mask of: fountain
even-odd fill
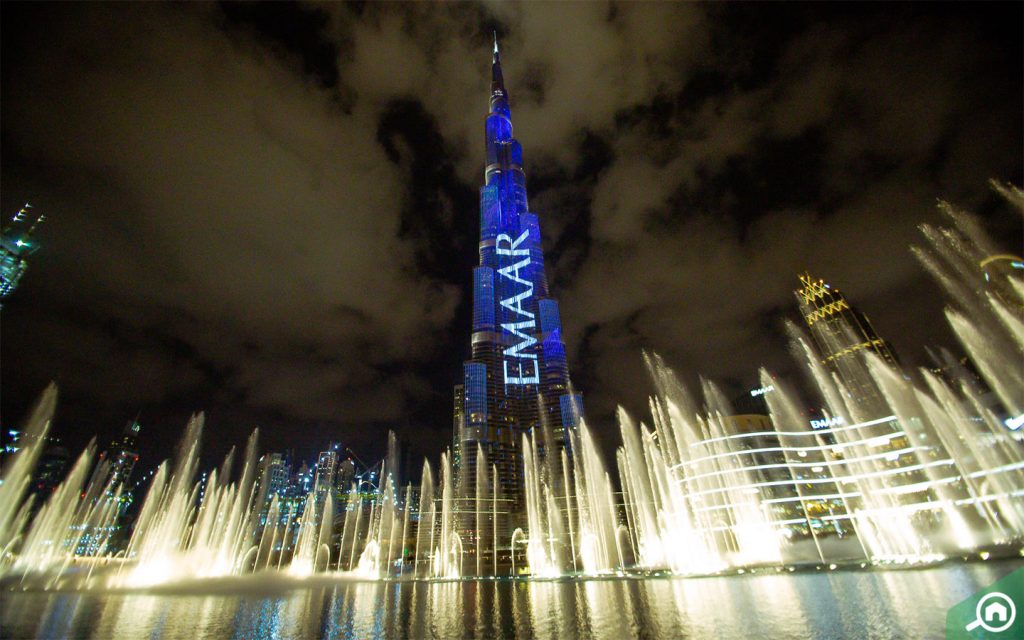
[[[89,534],[115,528],[122,487],[113,483],[91,442],[44,505],[34,505],[27,488],[50,427],[58,392],[53,384],[44,391],[25,423],[26,443],[4,467],[0,484],[0,581],[39,588],[142,588],[176,581],[274,574],[301,581],[316,575],[363,580],[492,578],[503,572],[548,578],[662,571],[684,576],[805,565],[923,563],[991,548],[1019,548],[1024,539],[1024,454],[1017,429],[1024,420],[1024,375],[1018,365],[1024,355],[1024,284],[1011,276],[992,285],[977,267],[994,249],[970,215],[941,204],[954,228],[921,227],[930,247],[912,249],[954,301],[945,316],[1009,419],[1002,421],[980,385],[963,367],[948,366],[945,375],[922,369],[915,379],[870,352],[856,362],[877,392],[873,406],[856,402],[839,377],[827,370],[811,340],[792,324],[788,327],[793,348],[822,404],[826,428],[810,428],[801,407],[807,406],[786,381],[760,370],[769,416],[737,416],[715,383],[701,379],[700,403],[657,354],[643,354],[654,386],[648,425],[618,409],[621,444],[616,453],[618,492],[585,420],[566,434],[566,447],[556,446],[546,422],[521,436],[524,490],[523,514],[509,514],[499,493],[498,469],[480,447],[461,456],[474,461],[471,493],[453,468],[452,452],[442,453],[437,472],[425,461],[418,488],[400,485],[394,434],[389,434],[387,458],[342,492],[318,484],[303,498],[257,491],[268,479],[257,475],[257,431],[250,436],[236,477],[233,449],[218,469],[197,476],[204,415],[191,417],[174,460],[162,463],[153,476],[126,548],[109,549],[110,536]],[[1022,191],[996,186],[1005,197],[1024,212]],[[498,557],[507,550],[511,571]]]

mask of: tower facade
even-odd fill
[[[522,146],[513,136],[509,98],[504,84],[498,46],[494,45],[489,111],[485,119],[485,161],[484,184],[480,189],[480,221],[479,264],[473,271],[473,315],[470,359],[464,363],[462,380],[455,386],[455,425],[454,450],[461,495],[474,496],[479,451],[483,451],[488,466],[496,470],[498,489],[513,513],[521,508],[523,480],[521,437],[541,429],[549,446],[563,446],[567,439],[565,429],[576,427],[581,411],[581,397],[571,393],[558,301],[550,296],[545,270],[538,214],[529,210],[525,179]]]
[[[876,418],[889,413],[882,396],[862,357],[865,350],[873,351],[885,362],[894,366],[898,363],[889,344],[878,335],[868,318],[849,303],[840,291],[820,279],[815,279],[806,273],[799,276],[801,287],[795,293],[802,314],[824,365],[838,377],[853,404],[860,410],[863,419]]]
[[[116,551],[129,541],[133,516],[129,516],[129,510],[134,500],[134,496],[130,482],[134,468],[139,458],[138,438],[141,431],[141,426],[137,419],[128,422],[119,437],[111,442],[108,448],[99,455],[99,464],[95,467],[90,485],[104,488],[102,492],[95,494],[94,501],[116,501],[116,508],[119,513],[119,522],[115,525],[86,525],[85,530],[77,544],[76,553],[88,556]]]
[[[319,500],[325,494],[334,486],[338,455],[336,450],[333,449],[319,453],[315,474],[314,491],[316,491]]]
[[[29,223],[31,205],[27,204],[0,230],[0,300],[10,295],[15,289],[28,267],[27,257],[38,250],[32,236],[39,223],[43,222],[46,217],[39,215],[33,222]]]
[[[110,461],[111,485],[127,487],[135,465],[139,458],[138,437],[142,427],[136,419],[126,425],[119,439],[113,441],[107,451],[101,454],[101,459],[106,459]]]

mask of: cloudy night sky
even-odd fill
[[[640,415],[650,389],[640,351],[654,349],[688,381],[710,376],[736,396],[755,384],[758,365],[796,379],[802,374],[788,354],[783,322],[798,317],[793,292],[805,268],[842,289],[909,366],[925,363],[925,345],[957,346],[940,316],[944,300],[909,251],[921,222],[939,222],[937,198],[976,212],[1006,250],[1021,253],[1021,221],[991,190],[988,179],[1022,183],[1023,4],[394,4],[2,4],[2,211],[6,219],[28,201],[47,216],[27,275],[2,310],[2,424],[14,427],[50,379],[61,387],[55,430],[74,451],[98,433],[102,444],[141,411],[143,469],[169,454],[192,411],[207,411],[206,449],[212,461],[259,425],[263,450],[293,449],[306,458],[336,439],[369,459],[382,455],[388,427],[403,435],[413,455],[436,456],[451,440],[451,390],[469,353],[471,267],[477,262],[478,194],[484,167],[483,125],[489,97],[491,29],[499,33],[516,137],[523,144],[531,208],[540,215],[552,293],[560,299],[573,382],[585,395],[590,422],[608,447],[618,442],[612,413],[619,402]]]

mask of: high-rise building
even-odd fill
[[[798,276],[802,286],[795,293],[800,309],[822,362],[842,383],[851,405],[858,411],[860,419],[878,418],[889,413],[879,389],[868,369],[863,357],[865,351],[872,351],[888,364],[896,365],[897,361],[889,344],[878,336],[868,317],[852,306],[838,289],[806,273]]]
[[[852,500],[853,510],[882,505],[890,506],[924,504],[931,500],[929,468],[949,463],[948,454],[939,444],[922,432],[920,420],[901,421],[887,399],[880,385],[881,373],[878,378],[870,369],[865,354],[871,351],[888,365],[898,370],[898,362],[888,343],[878,336],[868,318],[849,303],[836,287],[805,274],[800,276],[801,287],[795,293],[821,363],[838,384],[836,390],[842,394],[845,407],[832,407],[839,414],[811,423],[823,445],[838,447],[835,461],[845,464],[848,475],[862,474],[870,463],[875,478],[884,477],[886,485],[899,487],[899,494],[860,496]],[[823,501],[832,515],[836,512],[835,506]]]
[[[305,496],[313,489],[314,483],[314,470],[310,469],[306,462],[302,461],[298,469],[291,478],[286,492],[289,497],[294,497]]]
[[[46,218],[42,215],[35,218],[34,222],[28,223],[31,205],[27,204],[0,230],[0,299],[6,298],[14,291],[28,267],[27,257],[38,249],[31,235],[40,223]]]
[[[335,448],[319,453],[318,461],[316,466],[314,488],[318,495],[328,492],[334,485],[338,454]]]
[[[42,452],[31,479],[30,492],[36,496],[35,502],[32,507],[33,512],[42,507],[65,478],[71,459],[71,455],[68,449],[62,446],[48,446]]]
[[[251,531],[255,543],[259,543],[259,538],[268,521],[272,502],[277,498],[279,519],[285,523],[303,501],[305,494],[300,494],[294,490],[290,465],[282,453],[268,453],[259,458],[253,491],[258,515]],[[272,527],[275,522],[270,522]]]
[[[139,457],[137,440],[142,427],[136,419],[128,422],[120,435],[99,456],[99,464],[94,468],[90,486],[103,489],[92,498],[97,502],[115,502],[119,517],[116,524],[86,525],[77,543],[76,553],[90,556],[119,550],[127,543],[135,515],[129,516],[129,511],[134,499],[133,488],[130,479]]]
[[[489,111],[485,119],[486,166],[480,194],[479,266],[473,270],[473,315],[470,359],[464,363],[463,378],[455,388],[455,430],[454,455],[462,496],[474,495],[478,449],[485,453],[488,466],[496,467],[499,489],[514,511],[521,508],[523,477],[521,436],[540,430],[547,435],[540,446],[563,446],[567,439],[564,429],[577,425],[582,407],[582,397],[571,393],[558,301],[551,297],[545,271],[538,214],[529,210],[521,145],[513,136],[509,98],[504,83],[498,45],[494,44]]]
[[[275,495],[280,497],[284,495],[289,486],[290,474],[290,466],[285,463],[284,456],[280,453],[267,453],[259,459],[255,482],[254,494],[256,495],[261,514],[261,521],[265,518],[266,512],[270,502]]]
[[[350,488],[356,474],[356,466],[353,459],[349,457],[339,463],[334,486],[343,492],[347,492]]]
[[[453,465],[456,469],[461,465],[462,455],[462,445],[461,438],[464,425],[465,415],[465,388],[463,384],[458,384],[454,386],[453,401],[453,448],[452,452],[453,460]]]
[[[120,437],[114,440],[106,451],[100,454],[100,459],[110,462],[108,483],[112,491],[120,487],[126,492],[129,486],[129,481],[139,457],[137,439],[141,430],[141,426],[137,420],[133,420],[126,425]],[[125,509],[131,500],[126,493],[122,497],[126,500]]]

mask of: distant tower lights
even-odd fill
[[[32,206],[26,203],[0,231],[0,301],[5,299],[14,292],[28,267],[27,258],[38,250],[38,246],[33,238],[33,234],[38,226],[45,220],[45,215],[39,215],[29,224]]]

